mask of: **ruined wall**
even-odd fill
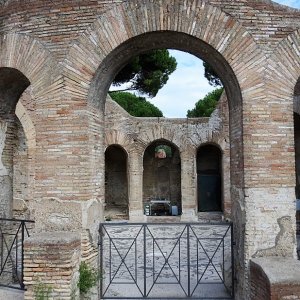
[[[139,215],[143,214],[143,204],[151,198],[162,197],[169,199],[176,204],[178,204],[179,210],[183,206],[183,214],[187,214],[187,221],[195,220],[198,211],[197,188],[197,165],[196,163],[197,151],[200,146],[208,143],[218,146],[222,152],[222,167],[223,205],[225,217],[231,218],[230,176],[229,136],[228,127],[228,105],[225,93],[221,98],[217,108],[210,118],[186,119],[151,118],[140,118],[132,117],[116,103],[110,99],[107,99],[105,112],[106,122],[106,128],[105,132],[106,146],[117,144],[121,146],[128,152],[129,166],[131,159],[131,153],[136,152],[141,158],[139,168],[141,172],[138,180],[143,181],[140,185],[136,179],[129,181],[129,189],[139,189],[141,197],[136,199],[140,206],[133,204],[133,200],[129,195],[130,209],[132,211],[140,209]],[[155,145],[164,144],[171,146],[174,156],[170,158],[159,160],[154,157],[154,151]],[[159,168],[164,168],[165,177],[161,180],[157,179]],[[161,187],[165,191],[160,191],[156,181],[160,181]],[[133,172],[129,167],[128,173],[130,178]],[[187,156],[192,159],[183,159]],[[191,171],[191,176],[185,176],[185,174],[190,174]]]
[[[12,149],[8,149],[7,137],[8,133],[7,121],[2,121],[0,125],[0,151],[1,155],[0,170],[0,184],[1,192],[0,197],[1,197],[0,201],[1,205],[1,217],[7,217],[5,218],[11,217],[12,195],[12,181],[11,172],[8,171],[12,169]]]
[[[181,163],[179,151],[173,146],[168,144],[163,141],[159,141],[149,146],[148,146],[144,153],[143,168],[143,204],[151,200],[160,199],[165,199],[171,201],[171,205],[175,205],[179,208],[179,212],[181,212]],[[159,145],[169,145],[171,149],[171,157],[159,158],[155,157],[155,147]]]
[[[115,214],[119,212],[126,217],[128,213],[128,182],[127,159],[127,155],[124,150],[117,146],[112,145],[106,149],[105,154],[105,198],[106,206],[105,208],[107,212],[106,214],[109,218],[110,215],[109,210],[118,210],[111,213]]]
[[[294,224],[295,198],[295,174],[293,120],[293,92],[300,73],[299,11],[284,7],[267,0],[256,1],[248,0],[243,1],[169,0],[165,1],[111,0],[107,1],[79,0],[62,1],[54,0],[1,0],[0,21],[0,66],[17,70],[28,79],[22,82],[30,85],[32,100],[35,104],[33,110],[25,106],[36,130],[36,142],[34,172],[35,179],[31,206],[38,230],[78,230],[84,228],[96,232],[104,200],[104,144],[104,107],[108,87],[118,71],[132,56],[153,48],[168,47],[190,52],[202,58],[215,67],[224,83],[228,97],[229,108],[231,173],[231,195],[236,243],[237,298],[245,300],[249,294],[248,262],[257,251],[275,247],[281,230],[279,221],[286,217]],[[191,149],[200,141],[219,138],[211,133],[212,122],[193,124],[188,120],[180,124],[160,119],[156,129],[143,130],[153,121],[141,119],[133,123],[142,135],[137,148],[129,153],[131,176],[129,180],[136,185],[129,193],[134,201],[134,206],[141,210],[141,173],[142,159],[141,150],[153,140],[162,136],[177,145],[181,152],[183,192],[186,203],[185,209],[188,213],[195,205],[195,155]],[[10,110],[3,115],[3,108],[14,108],[20,88],[16,94],[7,93],[1,100],[1,122],[9,118]],[[123,136],[116,124],[106,139],[113,141],[125,140],[125,146],[131,147],[136,136],[136,130],[131,137]],[[205,135],[189,136],[190,127],[198,127]],[[175,126],[189,138],[171,136]],[[3,175],[8,181],[1,188],[11,192],[8,175]],[[3,77],[1,77],[1,91],[9,91]],[[10,207],[5,210],[9,216]],[[296,230],[292,224],[291,233]]]
[[[16,127],[15,146],[13,156],[13,197],[12,202],[13,215],[15,218],[26,219],[30,219],[29,202],[29,196],[28,194],[30,190],[29,183],[29,173],[30,169],[29,167],[28,148],[24,131],[19,121],[16,121]]]
[[[300,262],[292,259],[284,259],[276,257],[272,257],[268,258],[264,258],[251,260],[250,264],[251,272],[251,293],[250,300],[278,300],[299,299],[300,295],[300,279],[299,272]]]

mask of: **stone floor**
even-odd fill
[[[24,300],[24,291],[8,288],[2,287],[0,289],[0,299],[3,300]]]
[[[144,292],[150,297],[162,297],[172,299],[180,298],[185,299],[189,286],[192,297],[196,299],[208,297],[213,298],[231,299],[229,293],[231,282],[231,270],[230,239],[229,234],[224,240],[224,253],[220,241],[229,226],[202,224],[189,227],[189,239],[187,239],[187,229],[184,224],[157,224],[148,225],[146,229],[138,225],[111,223],[105,228],[102,242],[103,248],[103,267],[104,272],[103,293],[107,296],[115,299],[137,297],[141,297]],[[224,280],[228,288],[223,285]],[[147,235],[144,241],[144,234]]]

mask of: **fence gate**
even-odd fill
[[[25,288],[23,280],[24,260],[24,241],[25,237],[29,236],[29,230],[33,225],[34,221],[26,220],[10,219],[0,218],[0,286],[5,287],[24,290]]]
[[[207,223],[203,224],[197,223],[104,223],[100,225],[99,240],[99,266],[102,276],[99,289],[101,299],[233,299],[234,295],[233,283],[232,230],[232,223]]]

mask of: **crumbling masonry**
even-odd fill
[[[255,283],[255,278],[267,278],[269,273],[258,273],[267,266],[261,260],[276,255],[280,257],[278,264],[295,264],[295,188],[296,184],[295,157],[299,135],[296,118],[299,113],[300,37],[300,11],[281,6],[268,0],[210,0],[67,0],[1,0],[0,5],[0,197],[1,215],[7,217],[17,216],[35,219],[36,236],[26,242],[25,279],[28,289],[24,298],[32,300],[32,287],[40,278],[57,283],[56,298],[69,299],[75,285],[79,259],[94,259],[93,243],[97,240],[98,223],[103,219],[105,200],[105,150],[111,145],[120,146],[126,152],[129,170],[128,185],[129,219],[143,218],[142,152],[155,140],[168,141],[179,151],[181,163],[181,190],[182,220],[193,220],[197,214],[196,179],[196,153],[200,146],[207,143],[216,145],[223,153],[223,211],[234,223],[235,241],[236,299],[251,299],[251,282]],[[137,119],[122,115],[123,128],[116,122],[113,113],[105,114],[107,91],[115,75],[133,56],[154,48],[173,48],[191,53],[208,62],[217,72],[224,83],[227,99],[228,119],[222,119],[223,136],[211,132],[203,120],[194,121],[189,124],[183,121]],[[189,140],[181,139],[180,134],[173,134],[174,126],[183,130],[195,130]],[[285,287],[286,296],[299,295],[297,284],[290,289]],[[65,249],[64,256],[54,256],[60,244]],[[45,263],[34,264],[36,256],[40,262],[45,258]],[[226,121],[229,136],[226,138]],[[53,258],[53,265],[46,265]],[[286,243],[282,243],[282,237],[286,237]],[[262,284],[264,291],[269,289]]]

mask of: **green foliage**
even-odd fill
[[[172,150],[170,146],[166,145],[162,145],[164,144],[157,146],[155,149],[155,153],[156,153],[161,149],[163,149],[165,151],[166,157],[172,157]]]
[[[122,107],[130,114],[133,116],[138,117],[162,117],[163,115],[161,111],[158,108],[148,101],[143,97],[139,97],[131,93],[127,92],[111,92],[110,94],[111,98],[115,101]]]
[[[112,221],[112,217],[109,215],[107,216],[105,216],[105,221]]]
[[[219,88],[207,94],[204,98],[199,100],[195,105],[195,108],[191,110],[188,110],[187,115],[187,117],[191,118],[204,117],[209,117],[215,109],[218,102],[224,89],[223,88]]]
[[[100,277],[100,274],[94,269],[90,267],[87,263],[83,262],[81,262],[79,269],[79,280],[77,285],[81,294],[84,294],[88,292],[91,288],[95,286]]]
[[[205,68],[205,73],[204,75],[208,81],[210,85],[215,86],[213,87],[223,86],[222,82],[217,74],[214,70],[207,62],[203,62],[204,70]]]
[[[50,298],[52,291],[52,287],[49,285],[43,283],[39,283],[38,285],[34,287],[34,299],[37,300],[45,300],[50,299]]]
[[[125,83],[131,83],[131,86],[127,90],[135,90],[142,94],[148,95],[150,97],[154,97],[161,88],[165,85],[169,78],[169,75],[175,71],[177,66],[177,63],[174,57],[170,56],[170,55],[167,49],[160,49],[158,50],[153,50],[146,53],[140,55],[132,59],[116,76],[113,82],[114,86],[119,86]]]

